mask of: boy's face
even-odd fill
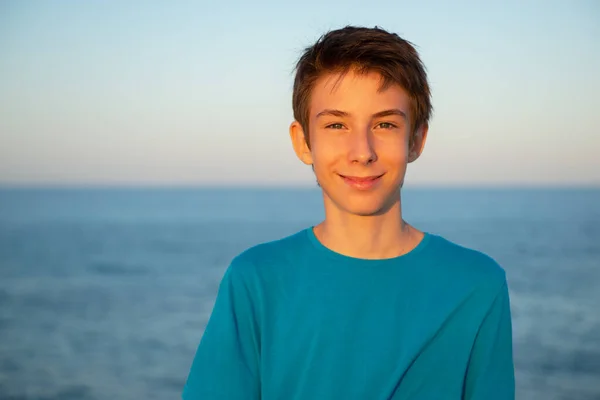
[[[404,180],[407,164],[417,159],[422,150],[427,132],[426,126],[415,133],[410,141],[411,126],[410,115],[410,98],[404,89],[394,84],[380,92],[381,78],[377,73],[360,74],[350,71],[343,77],[339,74],[332,74],[321,77],[316,83],[311,93],[309,124],[310,150],[307,146],[302,128],[298,122],[291,123],[290,132],[296,154],[306,164],[313,166],[317,179],[324,193],[326,205],[356,215],[375,215],[383,212],[399,200],[400,189]]]

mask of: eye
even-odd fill
[[[340,123],[332,123],[334,124],[327,125],[326,128],[331,129],[343,129],[343,125]]]
[[[397,127],[396,125],[388,122],[382,122],[378,124],[378,127],[384,129],[392,129]]]

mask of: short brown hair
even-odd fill
[[[411,99],[410,121],[412,133],[429,122],[432,111],[430,88],[427,79],[426,70],[413,44],[403,39],[396,34],[388,32],[378,27],[372,28],[348,26],[340,29],[331,31],[321,36],[313,46],[306,48],[296,65],[296,72],[293,89],[293,109],[294,117],[303,128],[308,143],[308,137],[311,91],[317,79],[326,74],[333,73],[345,73],[352,69],[360,73],[377,72],[383,77],[382,90],[394,84],[398,84],[407,91]]]

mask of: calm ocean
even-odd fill
[[[322,219],[319,190],[265,189],[4,189],[0,191],[0,399],[24,400],[95,399],[178,399],[195,351],[212,306],[219,281],[231,258],[249,246],[291,234]],[[507,271],[512,299],[518,399],[600,399],[600,189],[466,189],[406,189],[404,195],[405,218],[417,227],[488,253],[504,266]]]

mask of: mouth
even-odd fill
[[[355,189],[362,190],[367,190],[372,188],[376,186],[381,180],[381,178],[384,174],[369,176],[360,177],[358,176],[347,176],[338,174],[347,185]]]

